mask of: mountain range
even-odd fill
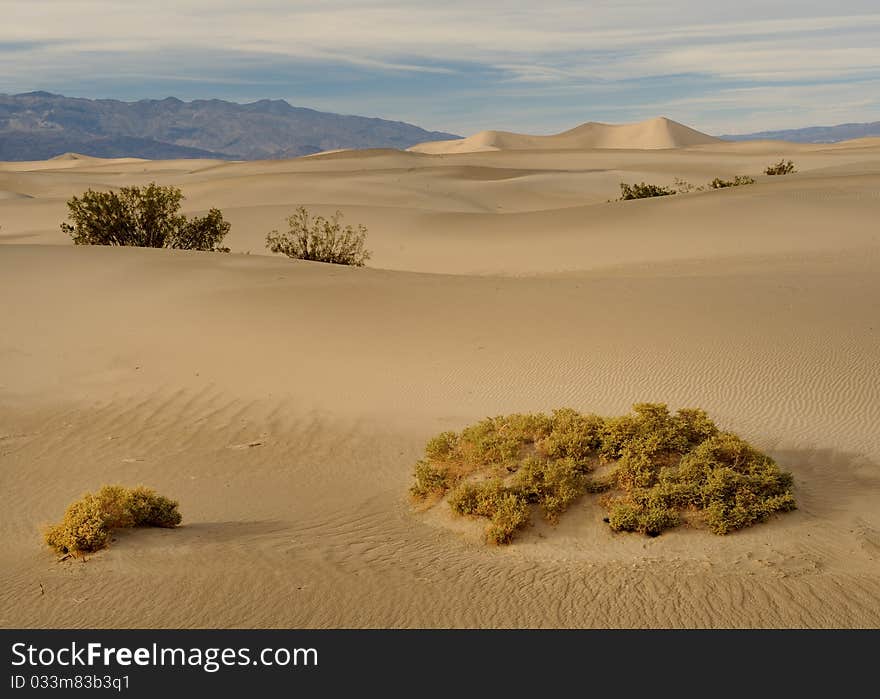
[[[830,143],[865,137],[880,136],[880,121],[868,123],[849,123],[832,126],[819,126],[787,130],[767,131],[735,135],[726,135],[719,137],[725,140],[739,141],[752,140],[782,140],[791,142],[810,143]]]
[[[405,122],[331,113],[293,106],[283,100],[265,100],[242,104],[213,99],[187,102],[174,98],[128,102],[106,99],[72,98],[46,92],[31,92],[17,95],[0,95],[0,160],[40,160],[71,152],[102,157],[139,157],[153,159],[191,158],[252,159],[290,158],[332,149],[385,147],[404,149],[420,142],[459,138],[453,134],[429,131]]]
[[[656,119],[636,124],[615,126],[590,122],[568,132],[544,138],[504,132],[482,132],[465,139],[454,134],[428,131],[406,122],[331,113],[291,105],[285,100],[264,100],[243,104],[214,99],[185,102],[176,98],[130,102],[107,99],[72,98],[46,92],[31,92],[14,95],[0,94],[0,161],[41,160],[71,152],[100,157],[138,157],[150,159],[207,158],[252,160],[290,158],[328,150],[352,148],[411,148],[428,152],[454,152],[493,149],[542,147],[559,140],[559,146],[600,147],[619,147],[620,136],[626,135],[627,147],[678,147],[692,142],[696,133],[705,140],[713,138],[666,119]],[[829,143],[869,136],[880,136],[880,122],[844,124],[721,136],[725,141],[778,140],[806,143]]]

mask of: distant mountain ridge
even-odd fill
[[[256,159],[290,158],[328,150],[348,148],[405,148],[424,141],[461,138],[453,134],[428,131],[404,122],[325,112],[294,106],[283,100],[265,100],[242,104],[213,99],[185,102],[173,97],[133,102],[71,98],[46,92],[32,92],[15,95],[0,95],[0,160],[42,160],[70,151],[100,157]]]
[[[738,141],[753,140],[780,140],[803,143],[831,143],[865,137],[880,136],[880,121],[867,123],[848,123],[831,126],[820,126],[795,129],[757,132],[748,134],[724,135],[719,138],[726,140]]]

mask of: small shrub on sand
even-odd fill
[[[450,481],[448,468],[441,464],[436,465],[426,460],[422,460],[417,463],[415,470],[415,483],[411,488],[411,492],[415,497],[423,499],[432,494],[443,494],[450,488]]]
[[[151,489],[141,486],[130,488],[119,486],[104,486],[94,494],[88,493],[67,508],[62,522],[49,528],[45,535],[45,542],[58,552],[64,554],[76,554],[95,551],[105,547],[109,543],[112,529],[149,526],[172,528],[181,523],[181,516],[177,509],[178,503],[156,493]]]
[[[488,518],[489,522],[486,531],[487,542],[498,544],[509,543],[516,531],[526,526],[529,521],[529,507],[519,490],[505,486],[499,478],[476,483],[462,483],[451,493],[448,500],[451,508],[458,514]]]
[[[770,515],[795,509],[791,474],[781,471],[774,461],[734,434],[721,431],[703,410],[683,408],[672,414],[664,403],[638,403],[631,414],[610,418],[563,409],[548,414],[518,414],[488,418],[459,432],[444,432],[428,442],[425,458],[417,463],[412,494],[417,500],[445,496],[456,514],[488,518],[487,540],[506,544],[529,520],[531,506],[538,506],[552,524],[578,499],[589,493],[603,493],[600,501],[608,510],[607,522],[613,530],[638,532],[652,537],[680,524],[686,511],[688,523],[703,523],[712,533],[725,534],[767,519]],[[601,464],[607,464],[599,476],[592,472]]]
[[[777,163],[769,165],[764,171],[766,175],[776,176],[777,175],[785,175],[797,172],[793,161],[789,160],[787,161],[783,159]]]
[[[621,193],[620,200],[630,200],[673,195],[677,193],[675,189],[658,185],[650,184],[643,182],[631,185],[626,183],[621,182],[620,187]]]
[[[498,478],[487,481],[479,482],[468,482],[462,483],[451,492],[448,499],[449,504],[453,511],[461,515],[491,517],[495,510],[499,499],[509,492]]]
[[[696,186],[689,182],[681,178],[676,177],[674,180],[675,189],[676,193],[683,194],[690,193],[696,191],[702,191],[706,188],[702,186]]]
[[[172,528],[180,524],[182,518],[177,509],[179,503],[157,494],[151,489],[142,486],[138,486],[128,491],[126,501],[127,509],[132,520],[132,527],[151,527]]]
[[[105,515],[97,499],[90,495],[86,495],[81,500],[70,505],[66,511],[62,522],[49,528],[46,532],[45,539],[46,543],[60,553],[74,553],[90,552],[103,548],[108,544],[110,537],[110,529],[106,526]]]
[[[571,457],[564,457],[556,460],[531,457],[523,462],[517,472],[516,481],[516,488],[526,502],[540,504],[546,519],[551,522],[556,522],[562,513],[586,491],[586,469]]]
[[[180,189],[170,186],[162,186],[152,183],[144,187],[123,187],[119,191],[97,192],[90,189],[80,197],[72,197],[67,204],[72,225],[66,222],[61,224],[62,231],[70,235],[75,245],[99,245],[167,248],[205,251],[230,252],[220,244],[231,228],[218,209],[211,209],[206,216],[189,219],[179,213],[183,196]]]
[[[288,231],[280,233],[275,229],[267,235],[266,243],[269,250],[274,253],[283,253],[290,258],[362,267],[372,254],[364,248],[367,230],[362,224],[354,228],[350,224],[343,228],[341,222],[342,214],[339,210],[328,220],[321,216],[312,217],[306,208],[300,206],[294,214],[287,219]]]
[[[527,504],[514,494],[507,494],[500,499],[492,516],[486,532],[487,539],[490,543],[499,544],[506,544],[510,542],[517,531],[527,525],[529,521],[529,509]]]
[[[740,186],[753,184],[756,182],[754,178],[744,175],[738,175],[732,180],[724,180],[717,177],[710,182],[709,185],[712,189],[716,189]]]

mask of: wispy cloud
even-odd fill
[[[31,0],[6,7],[0,31],[0,91],[47,89],[74,94],[127,98],[160,97],[172,93],[185,98],[214,96],[242,100],[281,96],[307,106],[409,119],[430,127],[466,131],[493,126],[546,132],[588,119],[625,120],[672,112],[709,131],[730,130],[735,119],[752,122],[755,115],[792,120],[769,127],[807,125],[829,114],[829,94],[857,93],[880,78],[880,15],[875,0],[814,1],[742,0],[727,6],[702,0],[534,1],[404,1],[340,0],[302,1],[160,0],[144,5],[110,0]],[[853,119],[878,118],[876,102],[862,94],[860,99],[845,99]]]

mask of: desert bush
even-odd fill
[[[620,183],[621,193],[620,200],[628,200],[637,199],[705,191],[707,189],[715,189],[754,184],[754,178],[746,175],[738,175],[732,180],[725,180],[717,177],[704,186],[697,186],[676,176],[673,188],[644,183],[634,184]],[[771,174],[788,174],[783,172]],[[789,165],[793,168],[790,160]]]
[[[626,458],[633,459],[640,455],[655,457],[660,453],[682,454],[691,447],[717,432],[717,428],[704,411],[697,409],[683,409],[673,416],[665,404],[638,403],[633,406],[634,415],[627,415],[604,420],[599,456],[606,461]]]
[[[443,460],[448,458],[454,454],[458,444],[459,436],[454,432],[446,431],[428,441],[426,448],[426,458],[436,460]]]
[[[791,489],[794,483],[791,474],[780,470],[774,461],[734,434],[720,433],[702,443],[682,458],[678,468],[664,475],[667,481],[689,483],[694,490],[694,505],[706,511],[706,521],[712,531],[722,534],[762,521],[775,512],[785,512],[797,508]]]
[[[676,177],[674,180],[674,185],[676,193],[683,194],[690,193],[694,191],[704,191],[704,186],[696,186],[689,182],[681,178]]]
[[[654,536],[681,523],[684,510],[694,513],[689,522],[703,521],[712,532],[721,535],[764,520],[771,514],[795,509],[791,475],[780,470],[774,461],[734,434],[721,432],[703,409],[681,409],[674,413],[663,403],[637,403],[631,414],[610,418],[563,409],[546,414],[516,414],[485,419],[458,432],[445,432],[427,442],[425,458],[415,465],[415,484],[410,491],[418,499],[448,494],[449,506],[459,514],[489,518],[488,540],[506,544],[528,521],[530,505],[540,506],[546,519],[553,524],[575,500],[588,493],[604,493],[600,501],[609,511],[607,522],[614,531],[632,531]],[[598,476],[591,474],[599,463],[613,463]]]
[[[289,230],[280,234],[276,229],[267,235],[266,244],[271,252],[284,254],[290,258],[362,267],[372,254],[364,248],[367,230],[362,224],[354,228],[350,224],[343,228],[341,222],[342,214],[339,210],[328,220],[321,216],[312,217],[306,208],[299,207],[294,214],[287,219]]]
[[[527,525],[530,517],[528,505],[519,497],[512,493],[508,493],[499,500],[495,510],[491,517],[486,533],[487,539],[490,543],[499,544],[506,544],[510,542],[516,532]]]
[[[754,184],[756,182],[754,178],[744,175],[738,175],[732,180],[724,180],[717,177],[709,183],[709,187],[716,189],[739,186]]]
[[[212,208],[205,217],[194,217],[171,233],[167,247],[178,249],[224,252],[229,252],[230,248],[219,245],[230,230],[230,224],[224,220],[220,210]]]
[[[465,463],[475,467],[481,465],[495,464],[500,468],[516,463],[524,454],[533,450],[537,442],[545,438],[551,431],[551,422],[549,417],[541,413],[530,415],[517,414],[487,418],[462,431],[458,444],[458,455]]]
[[[528,503],[518,489],[505,486],[500,479],[495,479],[476,483],[472,482],[463,482],[450,493],[448,500],[452,510],[458,514],[488,518],[489,523],[486,529],[486,540],[498,544],[509,543],[516,531],[529,524],[530,514]]]
[[[635,509],[630,505],[621,501],[615,501],[610,505],[607,519],[611,529],[615,531],[636,531],[638,527],[638,515]]]
[[[495,478],[486,481],[478,482],[468,482],[462,483],[451,492],[448,499],[450,506],[457,514],[474,516],[491,517],[495,511],[501,499],[513,491],[504,486],[500,479]]]
[[[419,499],[423,499],[432,494],[442,495],[450,488],[452,484],[450,480],[448,468],[442,465],[435,465],[428,461],[423,460],[418,462],[415,468],[415,483],[411,488],[411,492],[413,496]]]
[[[72,237],[74,244],[149,247],[225,252],[230,250],[219,245],[231,228],[218,209],[211,209],[207,216],[188,219],[178,212],[183,196],[180,189],[170,186],[162,186],[152,183],[144,187],[123,187],[119,191],[97,192],[90,189],[80,197],[72,197],[67,204],[71,223],[63,222],[60,229]]]
[[[105,515],[98,502],[92,495],[86,495],[79,501],[72,504],[67,508],[62,522],[49,528],[44,535],[46,543],[60,553],[78,553],[91,552],[103,548],[110,542],[110,529],[106,526]]]
[[[638,433],[638,423],[632,415],[624,415],[604,420],[599,449],[599,455],[603,462],[619,459],[624,446],[634,439]]]
[[[177,509],[178,503],[154,492],[153,490],[142,486],[138,486],[129,490],[127,496],[127,508],[133,521],[132,527],[153,527],[172,528],[181,523],[181,516]]]
[[[604,419],[596,415],[582,415],[571,409],[560,409],[554,411],[550,419],[549,432],[539,443],[539,447],[548,457],[556,459],[571,458],[578,464],[583,464],[596,454],[602,443],[602,433],[604,426]]]
[[[48,528],[45,534],[45,542],[59,553],[76,554],[95,551],[105,547],[109,543],[112,529],[149,526],[172,528],[181,523],[181,516],[177,509],[178,503],[156,493],[151,489],[141,486],[130,488],[115,485],[103,487],[95,493],[87,493],[79,500],[68,507],[61,522]]]
[[[585,493],[587,481],[586,473],[571,456],[556,460],[542,459],[531,457],[524,461],[518,470],[515,482],[517,490],[527,502],[532,502],[540,505],[547,520],[555,523],[572,502]]]
[[[782,159],[777,163],[769,165],[764,171],[766,175],[776,176],[777,175],[785,175],[797,172],[793,161]]]
[[[672,195],[677,194],[676,190],[671,188],[652,184],[647,184],[644,182],[630,185],[621,181],[620,186],[621,193],[620,200],[629,200],[656,197]]]

